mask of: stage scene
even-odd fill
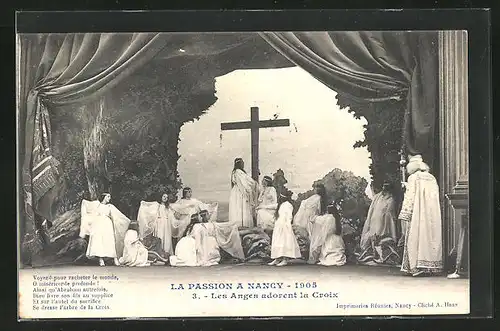
[[[144,33],[18,34],[18,99],[19,239],[20,268],[80,266],[102,268],[145,268],[167,273],[174,269],[231,266],[235,268],[280,268],[291,269],[324,268],[336,272],[386,273],[392,276],[468,278],[468,170],[467,35],[462,31],[386,32]]]

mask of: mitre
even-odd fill
[[[423,162],[423,159],[421,155],[414,155],[409,157],[409,162]]]

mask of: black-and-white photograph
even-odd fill
[[[468,40],[467,31],[365,31],[145,33],[46,33],[17,35],[17,100],[19,195],[19,318],[149,317],[415,315],[469,314],[468,197]]]

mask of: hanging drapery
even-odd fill
[[[100,34],[55,34],[27,36],[25,43],[20,49],[29,55],[29,61],[24,57],[25,63],[20,67],[27,67],[22,77],[24,96],[20,95],[20,117],[25,133],[23,156],[23,191],[27,221],[34,221],[34,209],[41,198],[56,185],[60,175],[59,162],[54,158],[51,148],[50,106],[90,101],[99,97],[153,57],[166,45],[168,36],[155,33],[143,33],[127,34],[104,33]],[[31,72],[36,72],[33,78],[26,75]]]
[[[276,49],[291,61],[308,72],[328,87],[354,100],[363,102],[381,102],[389,100],[407,100],[404,129],[404,147],[408,153],[421,153],[431,165],[434,157],[433,147],[435,126],[437,117],[437,34],[433,32],[399,32],[265,32],[260,35]]]

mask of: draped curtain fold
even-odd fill
[[[261,36],[272,46],[291,61],[308,72],[328,87],[358,102],[383,102],[389,100],[406,100],[408,105],[405,113],[404,147],[409,154],[422,153],[431,164],[434,156],[432,151],[437,113],[437,32],[378,32],[366,31],[364,32],[261,32]]]
[[[59,177],[58,162],[53,156],[51,149],[50,106],[92,101],[98,98],[157,54],[167,43],[168,35],[156,33],[136,33],[130,34],[106,33],[86,34],[73,34],[21,35],[21,47],[20,73],[22,83],[19,103],[20,125],[24,125],[24,149],[21,154],[23,167],[22,177],[25,209],[28,220],[34,221],[34,208],[39,200],[56,185]]]

